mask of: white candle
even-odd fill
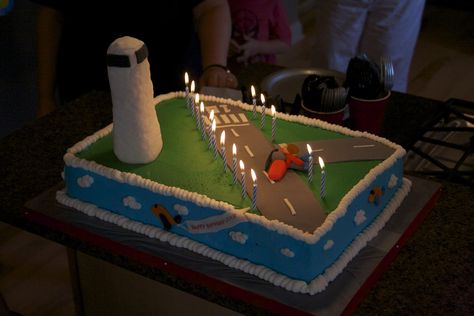
[[[225,131],[224,129],[221,133],[220,139],[221,151],[223,159],[223,163],[224,173],[226,172],[227,168],[227,162],[225,146]]]
[[[272,128],[271,132],[272,138],[272,144],[275,140],[276,128],[276,111],[274,105],[271,106],[272,122]]]
[[[263,129],[265,124],[265,96],[262,94],[260,94],[262,104],[261,117],[261,129]]]
[[[323,159],[320,157],[318,158],[321,169],[321,181],[320,192],[320,196],[323,200],[325,198],[326,194],[326,173],[324,167],[325,167]]]
[[[313,164],[312,149],[310,145],[308,144],[307,143],[307,148],[309,156],[308,159],[308,182],[311,183],[312,183],[313,177]]]
[[[233,184],[237,183],[236,182],[237,176],[237,148],[235,142],[232,147],[232,151],[233,169]]]
[[[242,199],[245,199],[246,191],[245,171],[245,166],[242,160],[240,160],[239,163],[241,171],[241,185],[242,185],[241,189],[241,193]]]
[[[255,210],[257,209],[256,200],[257,202],[257,181],[256,183],[257,178],[254,170],[252,168],[251,171],[251,175],[253,182],[253,187],[252,204],[252,209]]]
[[[256,93],[255,88],[252,84],[251,86],[251,90],[252,100],[253,107],[252,118],[255,119],[256,115]]]

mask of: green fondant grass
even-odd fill
[[[232,176],[230,172],[223,173],[223,162],[219,154],[215,161],[214,154],[208,147],[207,141],[203,142],[200,134],[196,128],[194,121],[182,98],[162,101],[156,108],[160,123],[163,142],[163,148],[157,159],[151,163],[142,165],[127,164],[118,160],[113,152],[112,134],[107,135],[90,146],[85,150],[77,154],[78,157],[94,161],[105,166],[127,172],[133,173],[169,186],[177,187],[202,194],[214,199],[228,202],[238,208],[248,207],[252,204],[248,197],[243,201],[240,194],[240,185],[232,186]],[[327,197],[320,202],[328,214],[336,208],[342,197],[380,161],[363,161],[326,164],[326,171]],[[319,139],[330,139],[348,137],[342,134],[286,121],[277,120],[277,128],[276,143],[283,143]],[[316,196],[319,200],[320,169],[315,164],[313,182],[310,186]],[[266,123],[263,133],[267,139],[271,140],[271,118],[267,116]],[[251,113],[246,113],[250,121],[260,127],[260,120],[250,120]],[[300,175],[307,183],[307,176],[304,172]]]
[[[320,201],[321,205],[326,212],[327,215],[334,210],[338,205],[340,201],[353,186],[368,173],[366,172],[380,163],[377,159],[372,161],[361,161],[338,163],[329,163],[325,165],[326,179],[326,195],[324,199],[320,199],[320,192],[321,170],[316,163],[313,173],[313,182],[309,185],[316,198]],[[300,173],[300,177],[304,179],[305,182],[308,182],[308,176],[304,173]]]

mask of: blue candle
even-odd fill
[[[224,129],[221,133],[220,140],[221,149],[221,153],[223,158],[223,163],[224,173],[226,172],[227,168],[226,150],[225,149],[225,131]]]
[[[326,194],[326,173],[324,167],[325,167],[323,159],[320,156],[319,158],[319,162],[321,169],[321,175],[320,192],[320,196],[323,200],[325,198]]]
[[[212,144],[214,151],[214,159],[217,159],[218,153],[216,141],[216,137],[215,133],[216,127],[216,123],[215,118],[212,122]]]
[[[245,166],[242,160],[239,161],[241,172],[241,185],[242,185],[241,189],[241,193],[242,199],[245,199],[246,193],[246,188],[245,171]]]
[[[265,98],[263,94],[259,95],[261,96],[262,105],[261,116],[261,129],[263,129],[265,124]]]
[[[237,177],[237,156],[236,158],[237,150],[235,142],[232,147],[232,151],[233,167],[233,185],[235,185]]]
[[[309,156],[308,159],[308,182],[311,183],[312,183],[313,177],[313,164],[312,149],[310,145],[308,144],[307,143],[307,148]]]
[[[257,178],[254,170],[252,168],[251,170],[251,175],[253,182],[253,187],[252,204],[252,210],[256,210],[257,208],[257,203],[256,205],[257,197],[257,181],[256,183]]]

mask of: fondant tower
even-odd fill
[[[107,51],[107,66],[113,106],[113,144],[114,152],[118,159],[126,163],[139,164],[148,163],[154,160],[160,153],[163,146],[160,128],[153,101],[153,85],[151,79],[147,48],[144,42],[132,37],[126,36],[117,39],[111,43]]]

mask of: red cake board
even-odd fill
[[[69,240],[64,242],[68,246],[87,253],[90,248],[94,249],[92,255],[131,270],[138,266],[150,268],[148,276],[145,269],[135,269],[147,277],[154,274],[150,272],[157,269],[194,286],[190,293],[205,298],[199,292],[212,291],[214,300],[217,296],[221,304],[230,307],[236,304],[246,304],[251,308],[284,315],[332,315],[337,314],[348,315],[353,312],[397,255],[402,247],[414,232],[435,204],[441,193],[441,186],[436,182],[410,177],[413,183],[412,189],[400,207],[376,238],[351,261],[344,271],[350,270],[351,266],[364,265],[364,274],[359,270],[353,280],[347,278],[344,272],[331,283],[325,291],[314,295],[292,293],[243,272],[225,266],[221,263],[184,249],[174,247],[146,236],[123,229],[115,225],[67,208],[57,203],[55,199],[55,193],[62,185],[50,189],[25,204],[22,214],[26,220],[45,229],[53,240]],[[379,257],[365,265],[363,252],[374,252],[377,247],[378,255],[371,254],[367,257]],[[124,238],[135,242],[124,242],[116,238],[117,234],[123,234],[131,238]],[[121,256],[123,260],[117,260],[116,255]],[[193,265],[193,258],[199,263]],[[221,300],[229,300],[228,305]],[[224,271],[216,274],[215,271]],[[202,291],[203,286],[207,291]]]

